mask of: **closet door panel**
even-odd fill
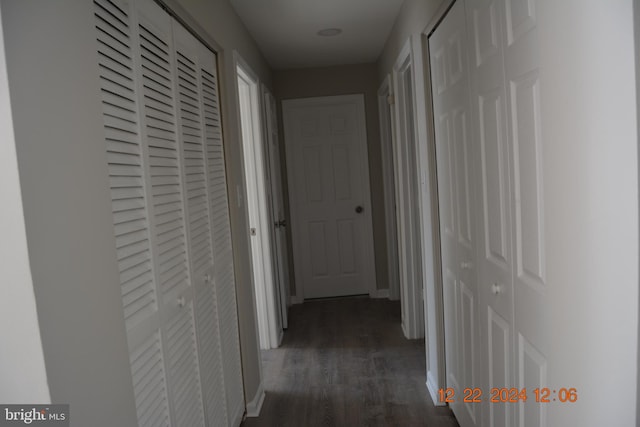
[[[213,255],[213,243],[211,209],[206,150],[206,139],[204,101],[201,86],[201,69],[216,70],[216,59],[214,54],[199,42],[179,24],[173,21],[176,56],[176,69],[179,110],[180,135],[184,165],[184,183],[186,190],[189,243],[189,255],[196,299],[195,310],[197,324],[200,370],[202,377],[202,388],[207,424],[211,426],[227,426],[225,384],[223,372],[218,315],[216,286],[213,279],[216,260]]]
[[[233,258],[223,143],[219,101],[217,69],[200,68],[203,100],[203,114],[205,125],[205,132],[208,174],[210,189],[210,204],[213,234],[214,265],[214,278],[218,300],[218,314],[221,327],[221,341],[227,403],[227,412],[230,424],[241,417],[244,410],[244,396],[240,348]]]
[[[98,57],[98,68],[100,77],[107,159],[112,201],[113,219],[124,312],[130,351],[130,360],[139,426],[168,426],[170,422],[169,401],[161,330],[162,324],[152,260],[150,223],[147,208],[148,199],[146,195],[144,153],[140,128],[140,110],[137,96],[135,43],[136,29],[132,25],[130,4],[126,1],[95,0],[94,4]]]
[[[172,420],[175,425],[196,426],[204,425],[204,414],[197,348],[193,299],[187,242],[187,219],[185,213],[185,197],[182,170],[182,154],[180,149],[177,94],[175,90],[176,78],[174,67],[176,57],[173,39],[171,18],[153,0],[141,0],[136,2],[138,22],[140,63],[138,91],[142,108],[142,120],[147,152],[147,166],[154,240],[154,249],[158,286],[163,307],[164,347],[169,384],[169,394],[172,407]]]
[[[510,205],[510,174],[509,149],[507,133],[507,96],[505,88],[503,61],[503,34],[504,0],[467,1],[467,25],[470,37],[471,87],[474,127],[473,132],[478,138],[478,144],[476,180],[480,197],[477,213],[478,234],[477,255],[479,302],[479,318],[483,367],[482,388],[488,392],[493,388],[515,387],[515,370],[513,328],[513,288],[512,221]],[[489,426],[513,426],[515,420],[513,404],[494,404],[487,401],[483,403],[483,424]]]
[[[481,370],[478,313],[478,284],[476,271],[476,235],[475,210],[476,188],[470,184],[475,181],[476,157],[475,139],[471,127],[471,105],[469,93],[469,69],[467,57],[467,38],[464,3],[460,1],[454,4],[443,21],[429,39],[432,68],[436,70],[433,85],[433,101],[435,120],[438,191],[439,202],[445,315],[445,341],[447,357],[447,386],[455,388],[456,396],[465,396],[465,390],[479,387]],[[465,402],[459,397],[451,406],[461,426],[466,427],[480,425],[480,404],[476,402]]]
[[[554,389],[558,386],[548,382],[547,374],[548,334],[551,329],[547,308],[546,252],[544,234],[544,187],[542,177],[543,164],[542,141],[544,130],[540,112],[539,52],[536,1],[532,0],[521,1],[505,0],[505,16],[503,20],[505,31],[503,36],[505,81],[508,97],[508,132],[510,153],[512,189],[510,199],[514,230],[512,241],[514,252],[514,321],[517,387],[531,389],[546,387]],[[516,406],[516,425],[521,426],[548,426],[545,403],[536,403],[534,399]]]

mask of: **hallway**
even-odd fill
[[[290,307],[291,325],[280,348],[262,352],[264,384],[267,395],[259,418],[246,419],[242,426],[412,426],[453,427],[458,425],[448,409],[434,407],[424,385],[425,371],[425,349],[423,340],[405,340],[400,325],[400,304],[389,300],[354,297],[338,299],[313,301]]]

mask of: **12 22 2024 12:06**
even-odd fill
[[[578,395],[576,388],[566,388],[552,389],[544,387],[532,389],[532,393],[536,403],[548,403],[552,402],[573,403],[577,401]],[[490,403],[512,403],[525,402],[530,398],[526,388],[490,388]],[[462,401],[466,403],[482,403],[484,392],[479,388],[464,388]],[[455,403],[457,400],[455,391],[453,387],[449,387],[438,390],[438,398],[440,402],[449,403]]]

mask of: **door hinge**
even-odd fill
[[[256,236],[256,228],[250,228],[250,235],[252,236]]]

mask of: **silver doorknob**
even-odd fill
[[[364,208],[362,206],[358,206],[355,208],[355,212],[359,214],[363,212]]]

